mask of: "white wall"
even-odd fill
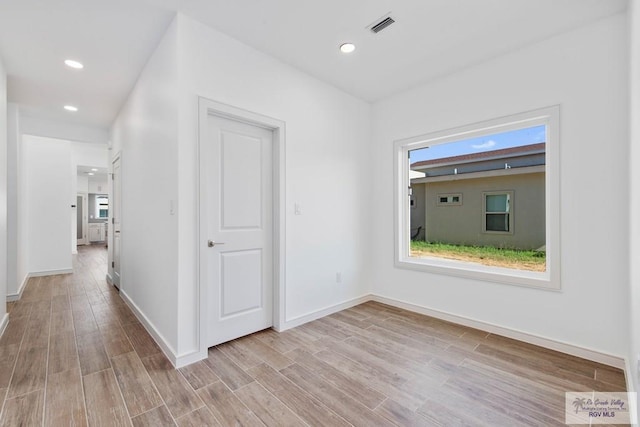
[[[7,93],[6,72],[0,57],[0,296],[6,295],[8,274],[7,269],[7,227],[8,223],[7,218],[7,149]],[[6,327],[6,304],[0,304],[0,328]]]
[[[629,253],[630,261],[630,286],[629,293],[630,315],[630,346],[628,355],[630,372],[630,378],[633,391],[638,391],[638,360],[640,360],[640,223],[638,219],[640,215],[640,68],[640,6],[637,1],[631,1],[629,5],[629,18],[630,32],[629,36],[630,44],[630,134],[630,215],[629,228],[630,249]],[[640,407],[640,400],[637,406]]]
[[[135,304],[165,341],[175,350],[177,346],[177,305],[178,237],[177,216],[169,214],[170,200],[177,200],[178,174],[177,170],[178,120],[176,26],[175,21],[170,27],[142,72],[126,103],[120,112],[112,129],[112,156],[122,152],[121,255],[121,292]],[[113,245],[110,240],[109,245],[110,266]],[[109,275],[114,273],[109,266]]]
[[[371,231],[369,216],[370,192],[370,105],[321,82],[192,19],[178,15],[178,43],[181,98],[180,103],[179,186],[179,299],[179,352],[186,353],[196,350],[197,312],[197,186],[198,95],[207,98],[284,121],[286,125],[286,270],[285,320],[289,321],[367,294],[369,287],[369,254],[368,236]],[[293,216],[294,203],[300,203],[303,215]],[[342,283],[336,284],[336,272],[342,272]]]
[[[152,56],[112,129],[112,156],[122,151],[122,291],[135,303],[176,355],[183,356],[198,352],[197,245],[198,95],[286,121],[286,236],[286,319],[291,320],[368,293],[368,251],[367,238],[370,228],[367,205],[369,201],[368,148],[370,133],[370,106],[195,21],[179,15]],[[293,202],[301,203],[303,215],[293,216]],[[169,203],[176,202],[176,215],[169,215]],[[335,284],[336,271],[342,273],[342,284]],[[158,212],[150,218],[147,212]]]
[[[627,305],[628,257],[628,187],[627,104],[628,77],[626,17],[619,15],[524,48],[375,104],[373,108],[373,127],[375,159],[370,168],[374,186],[374,229],[373,292],[386,297],[618,356],[625,356],[628,351]],[[405,270],[394,268],[392,143],[396,140],[548,106],[561,104],[560,156],[561,232],[561,292],[538,290]],[[611,200],[618,209],[612,209]]]
[[[88,177],[86,176],[82,176],[78,175],[77,177],[77,181],[76,188],[77,192],[88,193],[89,191]]]
[[[71,167],[71,150],[69,141],[27,135],[23,135],[22,139],[26,180],[25,192],[27,207],[26,222],[22,224],[27,227],[28,251],[27,269],[30,274],[38,274],[46,272],[57,273],[69,272],[72,268],[69,244],[69,214],[72,202],[69,198],[72,184]]]
[[[19,256],[18,245],[18,175],[19,129],[19,107],[15,104],[9,103],[7,107],[8,126],[7,141],[7,237],[7,295],[12,297],[12,299],[17,298],[18,288],[25,276],[19,278],[18,271],[18,260]]]
[[[109,162],[108,147],[106,143],[73,142],[71,142],[72,158],[72,163],[76,166],[89,166],[93,167],[106,168]],[[74,174],[77,174],[77,169]]]
[[[101,177],[91,177],[88,182],[88,192],[98,194],[106,194],[108,191],[108,181],[106,175]]]
[[[26,113],[22,112],[21,117],[21,131],[25,134],[61,139],[71,141],[77,141],[85,143],[102,144],[107,144],[109,135],[107,129],[64,122],[56,120],[50,120],[33,117]]]
[[[16,222],[17,230],[17,253],[16,278],[15,291],[12,295],[16,297],[24,290],[28,277],[29,269],[28,260],[29,256],[28,221],[29,210],[27,192],[27,164],[25,156],[25,150],[20,129],[17,130],[15,143],[17,150],[16,156],[17,168],[16,174],[17,214]],[[20,122],[20,114],[18,109],[16,118],[19,128]]]

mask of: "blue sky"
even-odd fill
[[[545,142],[545,125],[538,126],[484,136],[437,145],[431,147],[410,151],[410,163],[459,155],[489,151],[532,144],[536,143]]]

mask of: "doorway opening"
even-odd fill
[[[284,323],[284,170],[284,122],[213,101],[200,98],[199,156],[200,160],[199,178],[200,182],[199,208],[200,212],[198,248],[200,264],[199,279],[199,351],[205,355],[208,347],[269,327],[279,330]],[[243,293],[233,291],[237,283],[243,283]],[[244,206],[242,216],[233,215]]]
[[[107,243],[109,230],[109,178],[107,168],[90,165],[79,165],[77,168],[77,191],[76,218],[76,226],[75,228],[77,245],[94,245],[107,247]]]

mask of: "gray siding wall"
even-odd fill
[[[410,208],[410,223],[411,235],[412,237],[419,227],[421,227],[421,231],[414,240],[425,240],[426,218],[425,188],[426,184],[412,184],[413,194],[411,198],[413,202],[413,207]]]
[[[501,177],[493,177],[421,184],[414,186],[414,194],[423,193],[424,214],[427,241],[457,244],[476,245],[523,249],[535,249],[545,244],[545,173],[534,173]],[[488,191],[512,191],[511,210],[513,217],[513,234],[483,233],[483,206],[482,201],[483,193]],[[462,193],[462,206],[437,206],[438,194]],[[411,211],[411,228],[418,227],[419,217],[414,224],[414,211],[416,216],[420,213],[419,206]]]

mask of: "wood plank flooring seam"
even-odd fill
[[[84,377],[80,369],[80,382],[81,388],[83,392],[83,398],[84,410],[85,418],[88,424],[89,417],[88,410],[87,405],[88,407],[86,393],[83,391],[85,390]],[[78,367],[80,366],[79,361],[79,356],[77,346],[76,344],[76,356],[78,359]]]
[[[51,343],[51,326],[52,308],[53,310],[52,304],[50,304],[49,315],[49,329],[47,343],[47,353],[45,371],[44,393],[43,397],[42,420],[42,425],[45,426],[45,420],[47,404],[47,386],[48,382],[49,358]]]
[[[131,419],[132,419],[131,414],[130,414],[124,398],[124,395],[117,380],[117,378],[115,382],[115,383],[118,390],[121,398],[124,403],[124,410],[125,410],[130,422],[130,424],[132,424]],[[111,367],[109,368],[113,371],[113,367],[111,362],[111,358],[108,357],[109,363]],[[85,408],[87,405],[85,401],[85,403]],[[115,376],[115,371],[114,373],[114,378]],[[85,394],[85,399],[86,397],[86,392]]]
[[[155,384],[153,380],[149,374],[145,368],[145,372],[155,391],[158,396],[163,403],[142,413],[135,415],[136,417],[144,414],[164,405],[166,408],[167,404]],[[124,405],[130,420],[134,418],[129,412],[129,407],[127,406],[123,391],[119,381],[116,380],[116,384],[125,405]],[[131,346],[133,352],[137,355],[141,361],[142,359],[136,350],[128,335],[125,333],[124,335]],[[112,358],[107,354],[108,359],[112,369],[113,369],[113,365]],[[170,410],[169,413],[175,424],[178,425]],[[104,346],[104,338],[100,332],[100,339]]]
[[[136,414],[133,418],[144,415],[157,409],[164,406],[166,407],[166,404],[163,400],[162,404],[160,404],[154,407],[144,411],[139,414]],[[174,421],[175,423],[175,418]]]
[[[12,371],[9,382],[5,391],[5,394],[3,398],[2,404],[0,407],[0,420],[2,420],[5,414],[4,413],[7,399],[11,383],[12,383],[15,372],[16,366],[18,361],[18,357],[21,345],[22,345],[22,339],[24,339],[24,333],[20,343],[18,347],[18,351],[15,358],[13,365]]]
[[[257,381],[253,381],[261,386],[268,394],[274,398],[283,405],[288,408],[288,405],[280,399],[268,389],[261,384]],[[236,393],[245,388],[249,387],[249,386],[254,383],[250,383],[244,385],[233,392],[237,396],[240,401],[242,401],[242,400]],[[294,412],[294,413],[299,420],[305,425],[309,427],[313,427],[305,421]]]
[[[243,406],[250,412],[253,414],[259,419],[253,412],[246,404],[245,402],[236,395],[235,391],[238,391],[236,390],[231,390],[231,392],[242,405]],[[260,419],[261,424],[265,425],[264,424],[261,420]],[[252,383],[247,384],[248,385]],[[205,405],[206,407],[206,404]]]
[[[180,369],[177,369],[177,371],[182,377],[194,393],[197,398],[199,399],[202,404],[202,407],[195,410],[191,411],[192,413],[198,411],[203,407],[207,408],[206,404],[200,396],[199,394],[188,380]],[[181,418],[189,414],[183,414],[182,416],[177,418],[172,416],[174,418],[174,422],[178,425],[178,418]],[[217,420],[213,414],[212,414],[216,420]]]
[[[145,372],[146,372],[149,379],[153,385],[153,387],[156,392],[162,401],[162,405],[159,406],[163,406],[168,409],[167,403],[162,395],[162,394],[158,388],[158,387],[153,379],[145,367]],[[172,411],[168,411],[171,418],[176,425],[178,424],[176,421],[176,419],[171,412]],[[202,405],[205,406],[206,406],[203,401]],[[140,357],[139,354],[138,357]],[[141,360],[143,359],[141,358],[140,358]]]
[[[389,400],[389,397],[387,396],[385,396],[385,399],[380,402],[372,409],[370,410],[374,411],[382,406],[385,402]]]

